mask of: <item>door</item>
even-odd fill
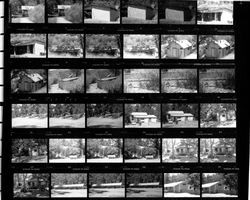
[[[172,49],[172,53],[173,57],[179,57],[179,52],[178,48],[174,47]]]
[[[217,54],[218,56],[218,52],[217,48],[213,47],[211,47],[211,57],[218,57]]]

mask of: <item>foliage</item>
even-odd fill
[[[99,184],[110,183],[122,183],[123,186],[124,184],[125,178],[124,174],[118,173],[90,173],[89,176],[89,187],[90,187],[94,184],[101,185]]]
[[[12,104],[12,118],[19,117],[26,117],[30,116],[35,115],[41,118],[42,117],[46,117],[47,115],[47,104]]]
[[[88,104],[87,109],[87,116],[90,117],[101,117],[112,116],[114,118],[118,118],[122,115],[123,111],[123,107],[122,104]]]
[[[22,5],[31,6],[36,6],[40,4],[40,5],[44,5],[44,0],[10,0],[9,2],[11,10],[11,14],[20,14],[21,12],[21,7]]]
[[[24,42],[28,41],[37,40],[43,42],[45,45],[46,41],[46,35],[44,34],[38,34],[24,33],[20,33],[16,34],[12,33],[10,38],[11,40],[11,44],[14,44],[18,42]]]
[[[189,184],[195,188],[195,189],[199,189],[200,187],[200,174],[198,173],[190,173],[192,174],[188,174],[188,184]]]
[[[120,5],[120,0],[108,0],[110,1],[102,0],[84,0],[85,4],[85,7],[90,6],[98,6],[103,7],[101,6],[106,7],[115,7],[115,5]]]
[[[140,183],[149,183],[158,182],[160,183],[159,186],[162,184],[162,174],[158,173],[128,173],[126,177],[127,179],[126,183],[128,187],[130,184],[134,184],[136,185]]]
[[[44,5],[40,5],[42,4],[35,6],[35,8],[31,10],[30,9],[28,15],[30,20],[35,23],[44,23],[45,21],[45,10]]]
[[[134,47],[136,46],[140,48],[144,47],[157,48],[158,50],[159,44],[159,36],[157,35],[135,35],[129,34],[131,35],[124,35],[124,47],[125,49],[129,47]]]
[[[79,0],[50,0],[46,2],[48,3],[47,4],[48,14],[55,14],[57,7],[57,5],[66,5],[79,4],[83,1]]]
[[[77,173],[52,173],[51,176],[51,182],[52,188],[55,185],[60,185],[77,184],[82,184],[86,186],[87,184],[87,174]]]
[[[65,18],[69,21],[73,23],[81,23],[82,21],[82,4],[76,3],[78,4],[73,4],[71,7],[71,8],[65,10]]]
[[[83,116],[85,113],[85,105],[83,104],[50,104],[49,109],[50,107],[50,117],[62,117],[67,115],[74,116],[79,118]]]

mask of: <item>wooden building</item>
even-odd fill
[[[156,123],[157,121],[157,117],[154,115],[149,115],[145,112],[132,112],[130,115],[130,121],[133,123]]]
[[[34,9],[36,7],[34,6],[21,6],[22,16],[24,17],[28,17],[29,15],[29,11]]]
[[[102,21],[111,22],[115,22],[119,19],[120,15],[120,11],[118,6],[110,7],[112,6],[91,6],[92,20]]]
[[[20,74],[20,79],[18,81],[18,90],[22,92],[31,92],[31,93],[36,91],[44,87],[45,83],[44,79],[40,74],[36,73],[30,74],[25,73],[21,75]]]
[[[230,195],[235,195],[237,193],[234,189],[230,189],[228,185],[227,187],[223,182],[224,181],[218,181],[214,182],[202,184],[202,193],[210,193],[208,194],[222,193]]]
[[[179,59],[177,58],[184,58],[190,54],[192,53],[192,43],[187,40],[172,40],[174,41],[170,41],[167,46],[163,49],[161,50],[165,51],[166,58],[167,57]]]
[[[36,55],[37,56],[41,56],[45,55],[46,52],[45,47],[45,42],[37,40],[32,40],[34,41],[23,41],[12,43],[11,44],[11,54],[15,56],[15,55],[32,54]]]
[[[187,181],[177,181],[179,182],[175,182],[164,184],[164,191],[167,193],[184,193],[195,194],[199,194],[199,189],[195,189],[194,187],[187,183]]]
[[[213,59],[218,58],[222,58],[229,54],[230,53],[231,45],[228,41],[224,40],[213,40],[209,42],[208,42],[205,48],[205,54],[207,58],[211,58]]]
[[[58,5],[57,7],[57,11],[59,16],[65,16],[65,11],[66,9],[70,9],[71,7],[71,5]]]
[[[167,114],[167,118],[168,122],[185,121],[183,122],[188,121],[193,121],[194,119],[194,115],[190,113],[185,113],[182,111],[168,111]]]

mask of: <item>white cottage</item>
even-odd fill
[[[16,55],[29,54],[33,54],[39,56],[44,55],[46,51],[45,50],[45,43],[42,41],[35,40],[31,41],[24,41],[13,43],[11,45],[11,54]]]
[[[185,113],[182,111],[168,111],[167,114],[167,119],[169,122],[172,121],[184,121],[182,122],[189,121],[193,121],[194,119],[194,115],[190,113]]]
[[[92,20],[104,21],[109,22],[114,22],[118,20],[120,14],[119,13],[119,7],[115,6],[116,7],[99,6],[92,6],[91,10],[92,16]]]
[[[36,7],[34,6],[21,6],[22,16],[24,17],[28,17],[28,13],[29,11],[34,9]]]
[[[130,115],[130,119],[132,123],[150,123],[148,122],[156,123],[157,121],[157,117],[154,115],[149,115],[145,112],[132,112]]]

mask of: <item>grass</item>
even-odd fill
[[[128,188],[127,191],[127,197],[160,197],[158,198],[162,197],[162,188]]]
[[[87,127],[92,128],[122,128],[123,126],[123,119],[122,117],[116,118],[111,118],[95,117],[90,117],[88,118],[87,119]]]
[[[197,128],[198,126],[198,121],[192,121],[184,122],[180,121],[182,122],[178,122],[178,124],[172,123],[171,124],[167,123],[163,124],[163,128],[193,128],[191,127]]]
[[[51,192],[51,197],[57,198],[62,197],[64,198],[68,197],[72,198],[77,197],[82,197],[80,198],[87,197],[87,189],[52,189]]]
[[[58,118],[50,118],[49,121],[49,126],[53,128],[85,128],[85,117],[81,117],[83,118],[76,119],[66,118],[68,119]]]
[[[40,156],[32,157],[26,156],[22,156],[20,157],[16,157],[12,159],[12,163],[47,163],[47,156]]]
[[[125,188],[91,188],[89,191],[89,197],[125,197]]]
[[[44,119],[38,118],[21,117],[15,117],[17,118],[12,118],[12,128],[46,128],[48,127],[47,118],[42,118]]]

